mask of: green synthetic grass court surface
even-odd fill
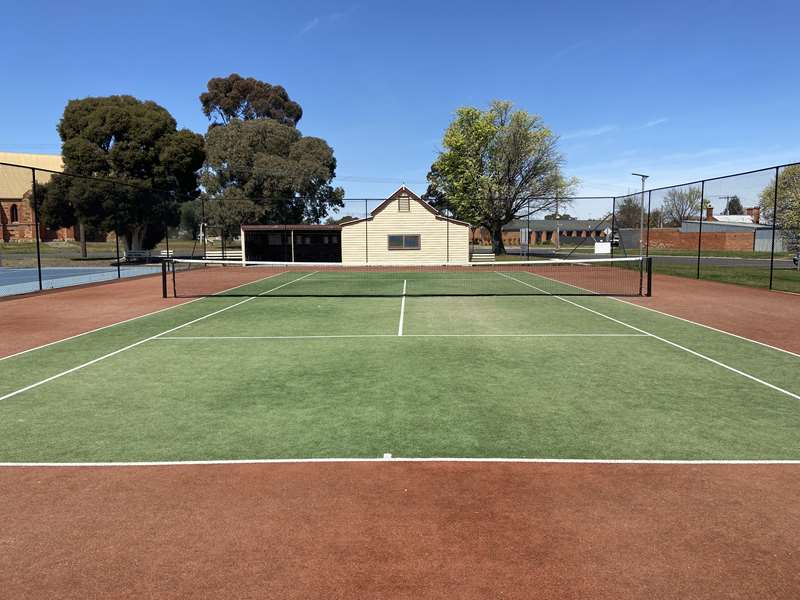
[[[0,361],[0,462],[158,461],[338,457],[471,457],[627,459],[800,459],[800,358],[604,297],[517,297],[350,298],[274,296],[205,298],[176,308]],[[258,294],[284,284],[287,292],[299,275],[291,273],[250,285],[245,291]],[[514,274],[501,285],[544,284],[533,275]],[[403,304],[403,336],[397,336]],[[318,273],[303,280],[311,286]]]

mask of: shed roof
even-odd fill
[[[320,231],[341,231],[341,225],[299,224],[277,225],[273,224],[271,225],[242,225],[241,227],[242,231]]]

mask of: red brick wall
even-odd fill
[[[25,198],[23,200],[6,200],[0,201],[0,240],[5,242],[20,241],[35,241],[35,219],[31,205]],[[58,240],[63,241],[72,241],[76,239],[74,228],[60,228],[56,230],[48,230],[40,226],[40,239],[44,241]],[[18,220],[15,224],[10,221],[11,205],[16,205],[18,213]]]
[[[710,232],[704,231],[702,235],[702,250],[752,251],[754,247],[754,232]],[[686,250],[697,249],[699,232],[682,232],[675,228],[656,228],[649,231],[649,244],[652,249],[677,249]]]

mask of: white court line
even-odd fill
[[[31,352],[97,332],[130,322],[193,303],[208,297],[199,297],[190,300],[141,315],[96,328],[91,330],[67,337],[34,347],[6,356],[0,357],[0,361],[20,356]],[[267,280],[283,273],[277,273],[267,277],[232,287],[217,293],[223,294],[240,288]]]
[[[188,340],[192,341],[209,340],[278,340],[331,339],[366,338],[392,338],[400,336],[393,334],[332,334],[330,335],[298,335],[276,336],[161,336],[155,339],[162,341]],[[552,337],[650,337],[644,334],[636,333],[537,333],[533,334],[527,333],[505,333],[501,334],[405,334],[401,337],[424,338],[434,338],[511,337],[533,338]]]
[[[310,273],[301,277],[266,291],[256,296],[252,296],[228,306],[164,331],[160,333],[138,341],[89,361],[77,366],[58,373],[54,375],[4,395],[0,397],[0,402],[8,399],[52,381],[87,367],[153,340],[157,339],[162,336],[173,332],[241,305],[263,295],[284,287],[314,274]],[[265,279],[272,277],[279,274],[276,274]]]
[[[497,463],[520,464],[572,464],[605,465],[738,465],[746,466],[773,465],[800,465],[800,460],[788,459],[717,459],[680,460],[676,459],[592,459],[568,458],[507,458],[433,457],[407,458],[387,455],[382,457],[366,458],[300,458],[278,459],[240,459],[169,461],[94,462],[0,462],[0,468],[65,468],[88,467],[98,468],[111,467],[176,467],[187,466],[296,464],[355,463],[384,463],[388,462],[409,463]]]
[[[745,341],[800,358],[800,354],[763,342],[698,322],[697,322],[649,307],[641,305],[635,303],[615,296],[610,296],[613,300],[665,316],[694,325],[701,327]],[[539,273],[527,273],[533,276],[542,278],[583,291],[595,296],[600,296],[590,290],[576,285],[562,282],[545,276]]]
[[[712,358],[671,341],[607,315],[595,310],[579,304],[563,297],[555,295],[553,297],[579,308],[648,336],[728,370],[753,381],[800,401],[800,395],[794,393],[763,380]],[[545,292],[542,289],[506,274],[498,272],[499,275],[511,279],[538,291]]]
[[[397,336],[402,337],[403,335],[403,328],[406,299],[407,280],[404,279],[402,295],[400,316]]]
[[[649,311],[707,329],[733,337],[741,340],[750,342],[767,348],[785,353],[795,357],[800,358],[800,354],[773,345],[717,328],[712,326],[697,322],[652,308],[614,297],[612,299],[635,307]]]

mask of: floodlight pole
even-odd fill
[[[644,202],[645,182],[649,175],[638,173],[632,173],[633,176],[641,177],[641,198],[640,221],[640,228],[639,232],[640,244],[640,256],[644,256],[644,241],[642,233],[644,229],[644,217],[645,211]]]

